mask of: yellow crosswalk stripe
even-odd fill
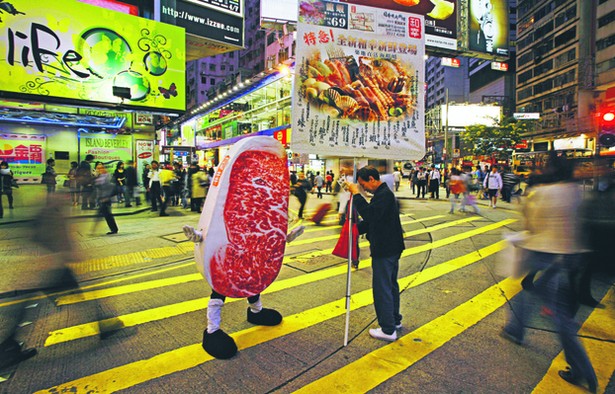
[[[431,229],[435,230],[460,224],[471,221],[482,219],[482,217],[476,216],[449,222],[447,222],[437,226],[431,227],[427,229],[421,229],[419,233],[405,233],[406,238],[408,236],[422,233],[432,231]],[[307,239],[302,239],[294,241],[290,244],[293,246],[309,244],[329,240],[335,240],[339,239],[339,233],[336,234],[328,235],[320,237]],[[402,221],[401,224],[404,225],[421,222],[423,221],[434,220],[434,219],[444,217],[444,215],[438,215],[431,217],[406,221]]]
[[[473,298],[397,340],[362,357],[330,374],[318,379],[294,392],[297,393],[313,393],[317,392],[330,393],[353,393],[366,392],[374,388],[408,368],[442,346],[455,337],[476,324],[494,312],[521,290],[520,281],[508,278],[492,286]]]
[[[72,304],[115,296],[167,286],[201,280],[202,276],[199,274],[189,274],[178,279],[174,278],[169,278],[117,287],[110,289],[104,289],[76,294],[72,294],[59,297],[56,301],[57,306]],[[407,236],[420,234],[421,233],[438,230],[450,226],[445,224],[435,226],[418,230],[414,233],[407,233]],[[418,220],[422,221],[430,220],[444,216],[438,215]],[[463,219],[464,221],[477,220],[480,218],[476,216],[473,220],[472,218]],[[450,225],[462,224],[453,222]],[[332,249],[327,249],[329,255]],[[365,246],[365,242],[361,245]],[[339,237],[339,234],[334,237]],[[289,260],[283,260],[286,262]]]
[[[581,342],[586,350],[594,368],[598,381],[598,392],[603,393],[615,371],[615,314],[615,288],[611,287],[601,302],[606,308],[595,308],[582,326],[579,332]],[[532,392],[537,394],[561,392],[564,387],[568,393],[587,393],[585,389],[573,385],[566,382],[558,375],[558,371],[565,369],[567,365],[563,352],[560,352],[553,361],[546,374]]]
[[[213,359],[203,351],[200,344],[194,344],[163,353],[148,359],[127,364],[40,391],[38,393],[61,392],[80,392],[84,391],[106,393],[122,390],[153,379],[198,366]],[[259,326],[231,334],[240,350],[249,348],[257,345],[304,329],[345,314],[345,297],[329,303],[284,318],[280,325],[273,327],[265,327]],[[479,303],[469,301],[462,305],[469,305],[456,313],[441,317],[442,324],[447,323],[451,326],[449,333],[459,329],[453,326],[469,327],[465,319],[480,321],[476,316],[482,313],[486,316],[494,310],[494,305],[505,302],[502,292],[511,297],[517,285],[508,279],[482,293]],[[439,265],[411,275],[400,280],[400,287],[415,287],[484,258],[501,250],[505,243],[501,241],[497,243]],[[373,304],[371,288],[352,295],[351,311]],[[426,330],[421,335],[428,336],[438,329]],[[489,301],[494,298],[498,301]]]
[[[194,265],[194,262],[177,264],[171,267],[166,267],[148,272],[139,274],[134,274],[129,277],[125,277],[89,285],[80,286],[81,291],[93,289],[131,280],[138,279],[143,277],[150,276],[174,270],[186,267],[190,265]],[[74,293],[74,289],[40,295],[27,297],[5,302],[0,304],[0,308],[23,303],[59,296],[66,294]]]
[[[318,226],[312,222],[301,223],[306,227],[316,227],[314,228],[305,229],[304,233],[308,233],[326,230],[333,229],[338,229],[343,227],[340,225],[329,226],[325,224],[337,223],[340,221],[337,219],[334,220],[322,221],[320,226]],[[438,215],[425,218],[415,219],[418,221],[423,221],[432,220],[445,217],[445,215]],[[400,218],[413,215],[410,213],[406,214],[400,214]]]
[[[205,309],[210,297],[204,297],[194,300],[186,301],[119,316],[126,327],[134,326],[181,315],[185,313]],[[335,276],[347,274],[347,265],[340,265],[329,269],[318,271],[292,278],[273,282],[262,294],[266,294],[318,281]],[[98,335],[98,322],[91,322],[52,331],[45,342],[45,346],[49,346],[91,336]],[[501,227],[510,223],[510,219],[491,224],[468,232],[474,235],[478,235]],[[462,233],[427,245],[437,245],[441,247],[466,238]],[[408,249],[403,252],[401,258],[415,254],[428,249],[423,246]],[[369,264],[369,259],[365,259],[360,262],[361,269],[365,269]],[[484,256],[491,250],[484,248],[478,252],[478,256]],[[233,302],[241,299],[228,299],[227,302]],[[400,280],[400,287],[405,287]],[[503,245],[503,243],[498,243],[494,245]]]

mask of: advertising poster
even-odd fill
[[[150,140],[135,140],[136,154],[136,161],[135,166],[137,170],[137,175],[139,183],[141,182],[141,176],[144,170],[145,164],[149,164],[153,160],[154,150],[154,141]]]
[[[98,7],[72,0],[57,0],[44,2],[28,0],[11,0],[10,5],[16,11],[2,14],[0,28],[0,90],[35,96],[37,101],[42,96],[73,100],[120,104],[133,106],[181,111],[185,110],[185,32],[182,28]]]
[[[423,158],[425,151],[424,122],[424,65],[425,43],[423,16],[353,4],[313,1],[307,8],[305,0],[300,6],[297,39],[295,78],[295,92],[292,103],[293,133],[291,147],[294,152],[339,156],[410,160]],[[352,22],[360,19],[362,24]]]
[[[469,0],[469,50],[479,52],[504,56],[509,56],[509,21],[508,17],[509,13],[507,0]]]
[[[132,151],[132,135],[116,135],[99,133],[101,134],[81,134],[79,139],[80,149],[80,155],[83,159],[88,153],[94,155],[96,161],[100,161],[104,163],[107,168],[114,170],[117,162],[121,161],[125,162],[133,158]]]
[[[437,47],[454,50],[457,49],[457,28],[458,0],[340,0],[344,3],[366,6],[414,14],[418,14],[424,16],[425,22],[425,42],[427,46]],[[353,17],[352,23],[360,25],[369,22],[369,17],[359,13]],[[300,4],[307,4],[307,1],[299,0]],[[305,11],[300,5],[300,12]],[[276,0],[268,0],[273,2],[277,4]]]
[[[0,135],[0,160],[8,162],[10,167],[16,179],[25,178],[40,177],[45,170],[46,164],[45,152],[46,142],[46,136],[42,135],[1,134]]]

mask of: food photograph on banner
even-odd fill
[[[299,6],[299,19],[297,27],[297,61],[295,71],[295,93],[293,97],[293,151],[300,153],[316,153],[325,155],[387,158],[420,159],[424,154],[424,75],[425,29],[423,16],[396,11],[347,3],[320,1],[302,1]]]

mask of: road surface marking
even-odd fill
[[[90,285],[80,286],[79,289],[83,291],[113,284],[148,276],[155,275],[161,273],[186,267],[190,265],[194,265],[194,261],[189,263],[185,263],[159,269],[145,273],[135,274],[130,276],[98,283]],[[0,308],[17,304],[32,301],[59,296],[66,294],[70,294],[76,291],[73,289],[36,296],[34,296],[6,302],[0,304]]]
[[[598,381],[598,393],[604,393],[615,370],[615,288],[611,287],[600,303],[606,308],[595,308],[579,330],[580,340],[587,352],[595,371]],[[587,390],[565,382],[558,374],[559,370],[565,369],[568,365],[565,360],[563,352],[560,352],[553,361],[546,374],[532,392],[536,394],[561,392],[564,387],[568,393],[586,393]]]
[[[206,309],[210,297],[203,297],[195,300],[186,301],[123,315],[117,317],[123,322],[126,327],[134,326],[168,318],[199,310]],[[262,294],[266,294],[318,281],[347,273],[347,265],[340,265],[335,267],[283,280],[274,281]],[[44,347],[96,335],[99,333],[98,322],[95,321],[51,331],[45,342]],[[508,219],[500,222],[495,223],[431,243],[432,248],[445,246],[451,243],[493,230],[515,221]],[[417,249],[426,250],[425,245],[408,249],[403,252],[401,258],[418,253]],[[474,255],[483,256],[491,251],[492,245],[475,252],[461,257]],[[370,258],[361,261],[361,269],[368,269]],[[499,252],[504,241],[500,241],[496,244]],[[234,302],[242,299],[228,299],[227,302]],[[407,286],[400,280],[400,288]],[[472,233],[465,238],[462,234]],[[437,265],[447,267],[447,263]],[[458,261],[457,258],[450,261]]]
[[[201,344],[194,344],[163,353],[150,358],[123,365],[37,392],[40,393],[83,392],[99,393],[123,390],[141,383],[200,365],[214,359],[202,350]],[[257,345],[301,330],[345,314],[345,297],[332,302],[292,315],[285,317],[280,325],[272,327],[257,326],[231,334],[240,350],[249,348]],[[469,325],[463,320],[480,321],[477,317],[481,311],[489,311],[485,316],[492,312],[493,304],[502,304],[507,301],[502,295],[503,288],[508,293],[508,286],[513,287],[512,280],[507,279],[479,294],[481,302],[485,299],[485,305],[473,302],[474,298],[462,305],[462,310],[442,316],[436,321],[445,321],[451,317],[456,320],[447,323],[451,326],[447,333]],[[400,287],[414,287],[480,260],[504,248],[504,240],[494,244],[444,263],[413,274],[399,280]],[[351,295],[351,311],[373,304],[371,288]],[[437,340],[441,340],[442,335],[437,333],[437,325],[429,325],[432,331],[420,328],[414,331],[423,335],[431,335],[433,330]],[[473,307],[464,307],[467,303]],[[423,346],[431,342],[424,341]],[[415,279],[423,277],[420,281]],[[488,298],[498,299],[493,301]]]
[[[367,392],[410,367],[457,336],[476,324],[504,305],[511,298],[521,290],[520,281],[508,278],[492,286],[473,298],[400,338],[396,341],[371,352],[347,365],[299,389],[294,393],[313,393],[317,392],[328,393],[350,393]]]
[[[197,281],[202,279],[202,275],[198,274],[189,274],[181,277],[181,279],[176,279],[175,277],[128,285],[117,287],[110,289],[104,289],[88,292],[68,295],[60,297],[55,301],[58,306],[72,304],[120,295],[172,285]],[[448,226],[440,225],[418,230],[417,231],[421,233],[428,229],[432,232]],[[429,220],[443,215],[439,215],[428,218],[420,219],[423,220]],[[451,226],[457,223],[451,222]],[[329,253],[333,249],[328,249]],[[335,238],[339,237],[338,233]],[[469,218],[462,220],[469,220]]]

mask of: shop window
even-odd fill
[[[210,84],[211,86],[215,86],[216,84],[216,80],[213,78],[210,79]]]
[[[216,64],[211,63],[213,64],[209,64],[209,70],[212,71],[216,71]]]

